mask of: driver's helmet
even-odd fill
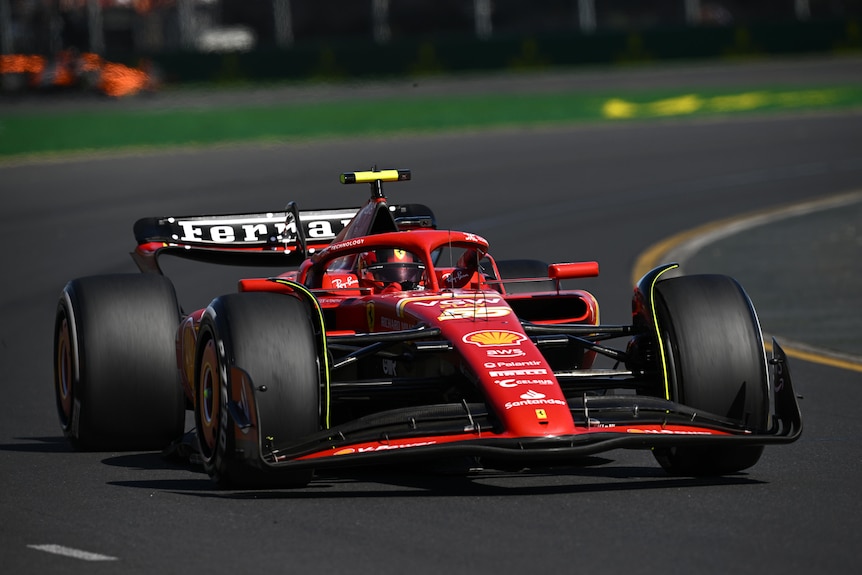
[[[422,289],[422,284],[425,266],[418,257],[407,251],[396,249],[380,249],[359,254],[358,273],[361,286],[381,290],[397,284],[401,290],[413,290]]]

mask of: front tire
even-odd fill
[[[163,276],[131,274],[82,277],[68,283],[61,294],[55,319],[54,340],[54,391],[60,423],[65,436],[77,450],[153,450],[162,448],[181,435],[184,418],[184,406],[176,362],[175,334],[179,321],[179,311],[173,285]]]
[[[282,445],[320,430],[320,375],[314,330],[306,304],[295,297],[269,293],[241,293],[223,296],[214,300],[202,317],[198,347],[195,387],[195,419],[202,459],[207,472],[222,487],[256,488],[269,487],[300,487],[308,484],[313,475],[313,470],[277,470],[266,468],[262,462],[249,458],[237,448],[238,429],[228,406],[240,382],[231,381],[232,368],[239,368],[247,374],[254,388],[254,400],[259,441]]]
[[[664,350],[668,382],[667,398],[678,403],[730,419],[754,432],[766,431],[769,415],[768,375],[761,331],[752,303],[741,286],[732,278],[719,275],[694,275],[665,280],[656,284],[656,316]],[[665,470],[676,475],[720,475],[738,472],[757,464],[764,446],[741,446],[686,446],[655,449],[655,457]]]

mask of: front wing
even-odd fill
[[[773,341],[773,393],[770,429],[763,431],[748,430],[729,420],[660,398],[636,395],[585,396],[568,404],[579,433],[564,436],[522,437],[495,430],[493,417],[483,404],[469,403],[405,408],[368,416],[346,424],[322,431],[299,444],[277,447],[257,438],[248,425],[241,450],[250,463],[265,469],[306,468],[325,469],[354,467],[409,461],[442,459],[465,456],[484,458],[526,466],[561,464],[586,456],[615,449],[644,449],[697,445],[761,445],[789,443],[798,439],[802,431],[801,414],[788,369],[786,355],[777,343]]]

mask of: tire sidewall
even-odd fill
[[[198,431],[200,452],[205,470],[213,479],[220,483],[228,481],[228,443],[233,441],[233,435],[230,431],[232,425],[227,408],[229,382],[227,372],[228,360],[224,352],[230,348],[229,331],[223,327],[219,329],[218,314],[213,307],[219,308],[217,301],[207,309],[202,319],[195,363],[195,385],[194,389],[195,405],[194,410],[195,426]],[[202,435],[204,429],[212,426],[205,423],[201,404],[205,399],[202,378],[206,369],[210,369],[216,378],[215,384],[218,401],[215,417],[214,442],[211,446]],[[211,342],[214,347],[216,367],[204,365],[207,345]]]
[[[80,371],[78,345],[78,339],[75,316],[73,311],[75,307],[71,300],[74,295],[74,291],[67,287],[63,292],[58,303],[54,329],[54,389],[55,401],[61,428],[65,436],[73,445],[77,443],[79,431],[77,423],[79,399],[82,390],[79,375]]]

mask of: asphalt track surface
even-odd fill
[[[157,453],[74,453],[61,438],[51,388],[53,315],[60,288],[72,276],[131,271],[132,225],[137,217],[277,209],[291,199],[308,208],[359,205],[367,188],[339,186],[337,173],[375,165],[412,168],[415,180],[386,188],[393,201],[430,203],[444,226],[482,233],[499,257],[540,257],[550,261],[599,260],[602,276],[580,284],[598,295],[605,323],[628,321],[632,269],[647,246],[718,220],[862,189],[862,114],[834,113],[495,131],[480,133],[191,150],[0,167],[0,227],[4,276],[0,289],[0,361],[3,391],[0,409],[0,564],[4,573],[181,573],[194,572],[493,573],[593,571],[647,573],[856,573],[862,510],[858,489],[862,473],[861,373],[810,361],[791,360],[793,379],[802,399],[805,431],[798,443],[768,449],[758,465],[743,474],[712,480],[667,477],[647,452],[615,451],[562,468],[516,473],[483,472],[472,476],[411,473],[406,469],[323,475],[304,490],[218,491],[197,468],[164,462]],[[694,254],[686,265],[742,274],[769,332],[781,320],[799,341],[809,332],[825,332],[817,317],[834,315],[842,286],[859,282],[860,209],[853,203],[846,211],[778,221],[731,236]],[[232,288],[232,279],[203,267],[177,266],[175,278],[182,302],[189,307]],[[841,231],[832,242],[798,242],[800,235],[825,231]],[[859,81],[858,62],[844,72]],[[849,333],[834,345],[852,345]],[[737,81],[730,68],[725,83]]]

